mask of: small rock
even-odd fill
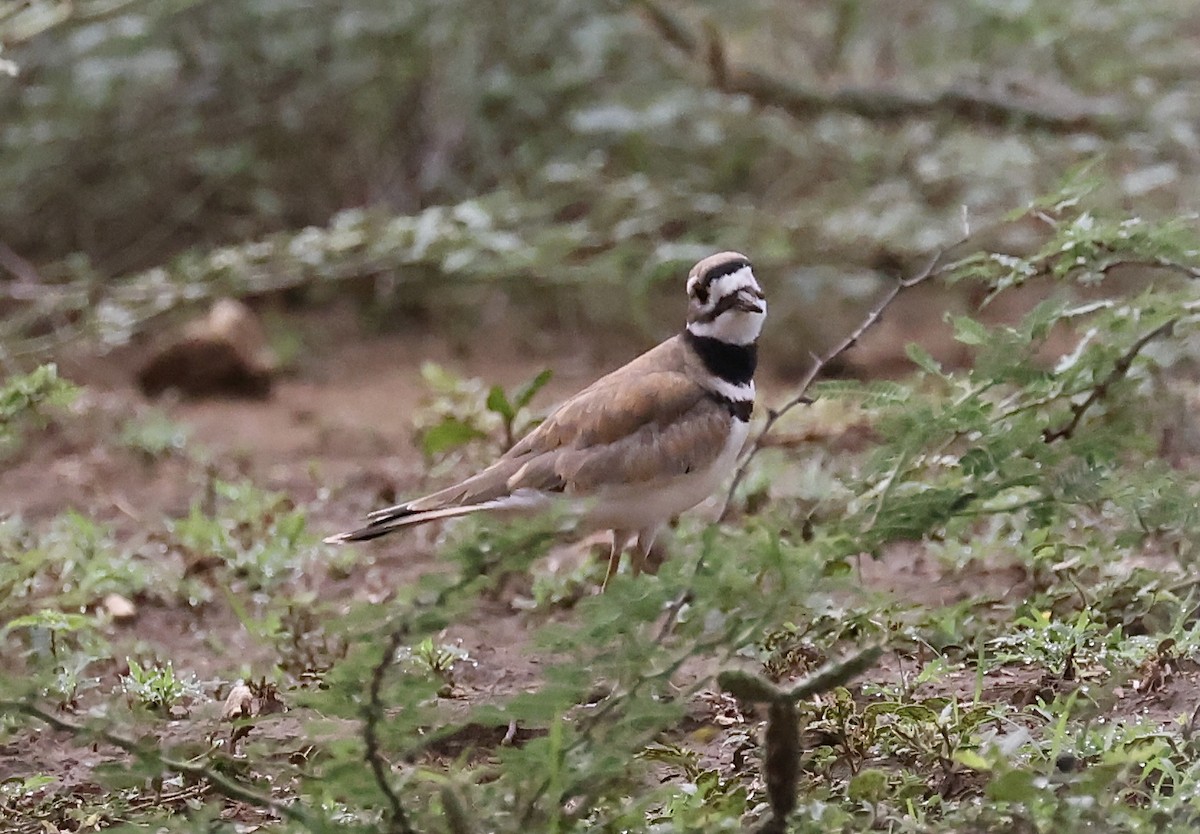
[[[268,395],[278,364],[268,345],[259,319],[245,304],[232,299],[220,299],[215,303],[207,316],[184,327],[179,337],[168,341],[147,360],[137,373],[139,386],[147,396],[156,396],[170,389],[176,389],[189,396],[231,395],[261,397]]]
[[[103,600],[102,604],[104,609],[114,621],[121,622],[132,620],[137,614],[137,609],[133,602],[118,593],[110,593]]]
[[[226,699],[222,713],[222,720],[228,721],[255,716],[258,712],[258,703],[250,687],[243,682],[239,682],[234,685]]]
[[[273,714],[285,711],[286,707],[275,685],[264,681],[247,683],[239,680],[232,688],[225,701],[222,711],[221,719],[227,721]]]

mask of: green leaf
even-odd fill
[[[850,781],[847,787],[847,795],[850,800],[861,802],[877,802],[885,797],[888,792],[888,776],[884,771],[874,768],[866,768],[854,776]]]
[[[908,402],[913,394],[911,387],[885,380],[878,380],[867,382],[852,380],[830,380],[817,383],[811,387],[812,396],[817,399],[859,399],[866,408],[882,408]]]
[[[1020,802],[1027,802],[1037,797],[1040,792],[1035,783],[1036,775],[1030,771],[1018,770],[1012,770],[1001,775],[988,784],[986,791],[990,798],[997,801]]]
[[[911,361],[923,370],[931,374],[942,376],[943,372],[941,365],[922,347],[915,343],[908,343],[905,348],[906,354]]]
[[[515,407],[509,400],[503,389],[498,385],[494,385],[489,391],[485,404],[488,410],[499,415],[507,422],[511,422],[515,417],[516,411],[520,404]]]
[[[907,704],[895,702],[884,702],[870,705],[865,712],[866,715],[892,715],[915,722],[936,725],[938,717],[938,713],[925,704]]]
[[[49,609],[43,609],[37,612],[18,617],[8,622],[0,633],[0,637],[16,629],[23,628],[42,628],[57,632],[72,632],[91,627],[93,622],[90,617],[83,615],[66,613]]]
[[[540,372],[531,380],[519,389],[514,396],[513,401],[516,409],[522,408],[528,405],[539,390],[547,384],[552,376],[552,369],[545,369]]]
[[[442,366],[429,360],[421,364],[420,373],[427,386],[436,392],[444,394],[453,392],[460,382],[459,378]]]
[[[950,316],[954,329],[954,338],[962,344],[973,346],[985,344],[991,339],[990,331],[981,323],[965,316]]]
[[[435,456],[463,445],[473,440],[485,437],[485,433],[468,423],[454,417],[450,417],[424,432],[421,438],[422,451],[428,456]]]
[[[962,749],[954,752],[952,756],[953,760],[972,770],[979,772],[986,772],[991,770],[991,764],[981,755],[977,751],[966,749]]]

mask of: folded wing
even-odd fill
[[[604,377],[562,405],[489,468],[455,485],[426,496],[369,514],[367,527],[329,538],[335,542],[372,539],[401,527],[487,510],[528,510],[548,503],[556,494],[585,497],[602,492],[607,486],[628,486],[683,475],[712,464],[723,448],[729,420],[727,408],[687,375],[682,368],[662,370],[662,361],[643,362],[672,344],[667,342],[622,369],[619,380],[615,374]],[[658,364],[659,370],[643,370]]]

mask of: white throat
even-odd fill
[[[766,301],[759,301],[763,312],[748,312],[729,309],[710,322],[688,322],[687,329],[695,336],[714,338],[726,343],[738,345],[746,345],[755,342],[758,338],[762,328],[766,313]]]

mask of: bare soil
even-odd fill
[[[310,508],[310,524],[322,535],[356,524],[367,510],[430,486],[424,460],[414,444],[410,416],[427,394],[419,366],[430,359],[465,375],[513,387],[549,366],[556,374],[534,403],[546,408],[645,346],[631,344],[625,356],[599,357],[564,333],[542,340],[544,352],[534,353],[514,334],[488,334],[468,349],[421,329],[379,336],[362,336],[351,316],[330,311],[295,321],[306,350],[265,399],[146,400],[133,381],[140,350],[134,347],[108,357],[66,356],[60,363],[63,374],[86,388],[79,414],[27,435],[22,450],[0,468],[0,508],[37,526],[72,508],[112,525],[132,541],[186,513],[205,477],[192,460],[168,455],[151,461],[112,441],[119,424],[153,406],[190,430],[191,443],[204,449],[209,469],[225,476],[242,476]],[[231,670],[247,667],[268,678],[277,654],[248,632],[235,611],[222,598],[200,607],[171,607],[150,597],[137,600],[137,616],[117,628],[114,646],[146,649],[212,685],[213,703],[198,707],[177,731],[183,736],[219,732],[220,699],[227,691]],[[503,601],[485,605],[444,635],[444,642],[461,644],[474,662],[458,676],[459,696],[474,702],[532,687],[540,676],[536,659],[526,652],[530,621]],[[303,580],[328,617],[363,601],[380,602],[424,572],[436,570],[437,528],[425,527],[369,545],[347,576],[320,566]],[[1025,577],[1005,566],[950,573],[915,545],[891,548],[883,559],[859,566],[864,585],[934,607],[985,594],[1006,600],[1020,595]],[[86,746],[62,734],[39,728],[0,751],[0,780],[40,772],[56,777],[56,790],[85,793],[100,790],[91,772],[114,751]],[[1113,713],[1171,716],[1193,711],[1200,700],[1197,670],[1189,665],[1172,671],[1149,692],[1128,689],[1113,703]],[[992,684],[1019,693],[1037,685],[1036,674],[1013,670]],[[788,381],[768,364],[761,397],[773,403],[787,390]],[[594,540],[562,546],[562,558],[586,558]],[[116,657],[101,686],[110,693],[124,667]],[[912,335],[907,327],[889,330],[893,353]],[[975,681],[971,676],[943,684],[968,694]],[[892,679],[905,671],[883,667],[876,674]],[[728,757],[715,741],[709,754]]]

